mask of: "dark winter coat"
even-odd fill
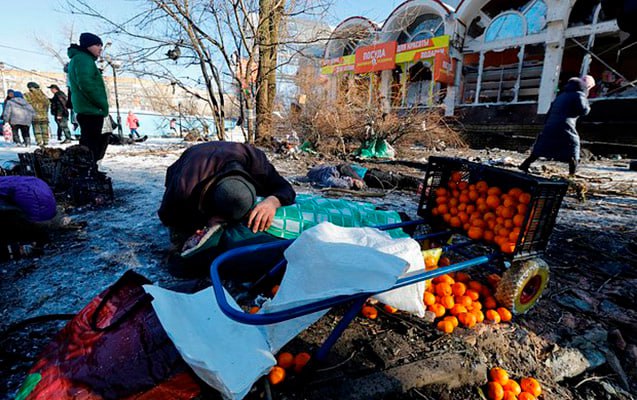
[[[50,220],[56,215],[56,202],[52,191],[49,186],[45,182],[38,178],[29,176],[0,176],[0,204],[7,205],[16,206],[22,210],[27,220],[34,222],[41,222]]]
[[[67,102],[67,96],[59,89],[54,95],[51,101],[51,114],[56,118],[68,118],[69,114],[68,110],[66,106]]]
[[[580,140],[576,128],[577,119],[581,116],[588,115],[590,108],[587,98],[587,91],[583,83],[578,80],[570,80],[554,101],[551,106],[547,115],[545,125],[542,131],[537,138],[532,151],[532,155],[553,159],[558,161],[567,162],[572,158],[579,160],[580,156]]]
[[[272,195],[276,196],[283,206],[293,204],[296,195],[291,185],[278,173],[262,151],[250,145],[232,142],[209,142],[193,146],[186,150],[175,163],[170,166],[167,171],[165,184],[166,188],[158,214],[164,225],[182,230],[192,231],[206,225],[207,219],[198,209],[198,204],[203,186],[227,171],[229,163],[237,161],[254,181],[257,196],[266,197]]]
[[[96,58],[87,50],[75,45],[71,45],[68,50],[68,55],[70,59],[68,67],[68,78],[71,96],[71,102],[73,105],[73,110],[76,114],[95,115],[106,117],[109,109],[106,91],[102,74],[95,64]]]
[[[3,116],[4,120],[13,126],[18,125],[30,126],[35,116],[35,112],[32,106],[22,97],[17,96],[7,102],[4,106]]]

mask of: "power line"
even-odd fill
[[[14,47],[6,45],[0,44],[0,47],[14,50],[19,51],[35,54],[45,56],[51,56],[48,54],[42,53],[30,50]]]
[[[32,70],[28,70],[5,62],[3,64],[14,69],[29,73],[33,75],[37,76],[58,82],[60,82],[64,83],[65,81],[66,80],[55,77],[44,75],[40,73],[36,72]]]

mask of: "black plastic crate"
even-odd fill
[[[89,176],[73,180],[71,187],[71,201],[77,206],[89,204],[101,205],[110,202],[114,199],[114,196],[111,179],[108,177],[99,177]]]
[[[36,155],[36,176],[48,183],[52,187],[56,187],[60,179],[61,167],[61,163],[59,159],[55,159],[51,157],[44,155]]]
[[[463,159],[431,156],[429,160],[428,168],[424,181],[418,211],[419,216],[425,218],[436,228],[449,227],[442,217],[433,215],[432,210],[437,206],[435,190],[440,187],[447,188],[453,172],[458,171],[464,180],[471,184],[483,180],[490,186],[497,186],[504,192],[516,187],[530,194],[531,198],[515,246],[514,252],[506,256],[517,260],[530,258],[543,253],[547,245],[554,226],[558,211],[569,184],[561,180],[551,180],[527,174],[467,161]]]
[[[35,154],[31,153],[19,153],[18,155],[20,162],[21,175],[28,176],[37,176],[37,160]]]

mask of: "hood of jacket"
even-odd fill
[[[22,97],[15,97],[9,101],[13,102],[21,106],[27,106],[29,103]]]
[[[91,57],[94,61],[98,59],[86,49],[83,48],[78,45],[74,44],[70,44],[72,45],[67,49],[67,54],[70,59],[80,54],[85,54]]]

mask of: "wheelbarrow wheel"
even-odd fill
[[[542,294],[548,283],[549,277],[549,268],[546,262],[539,258],[535,258],[513,264],[503,275],[497,287],[495,296],[499,303],[510,310],[514,314],[523,314],[533,307]]]

